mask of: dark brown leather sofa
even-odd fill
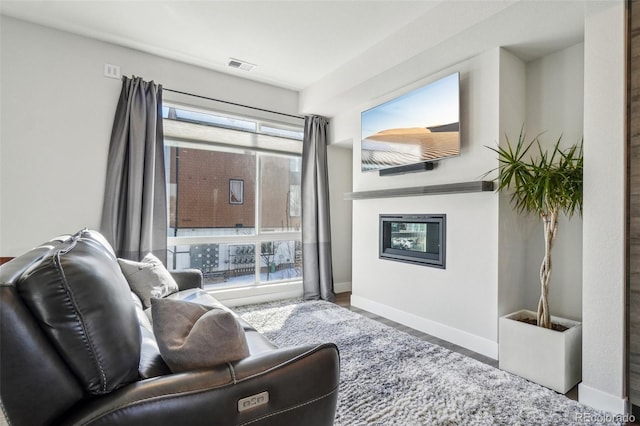
[[[128,287],[123,288],[115,255],[102,236],[93,231],[82,231],[73,236],[56,238],[0,266],[0,396],[5,417],[13,425],[332,425],[335,415],[339,378],[339,354],[334,344],[277,348],[242,320],[250,352],[247,358],[206,369],[172,374],[160,355],[148,318]],[[168,297],[205,303],[216,301],[202,289],[202,277],[198,270],[174,273],[180,291]]]

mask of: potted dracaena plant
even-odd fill
[[[509,194],[512,207],[520,214],[535,214],[542,219],[545,250],[540,269],[540,296],[536,313],[524,310],[500,318],[499,364],[501,368],[563,393],[571,389],[581,378],[581,323],[551,316],[549,305],[549,290],[552,268],[551,253],[558,229],[558,215],[563,212],[567,217],[582,213],[583,183],[583,156],[581,143],[562,150],[560,136],[551,150],[542,149],[538,136],[527,142],[523,125],[517,143],[514,147],[507,136],[505,146],[488,147],[498,155],[498,170],[497,190]],[[559,358],[550,363],[550,358]]]

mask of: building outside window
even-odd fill
[[[196,268],[202,271],[207,289],[238,285],[242,286],[302,279],[301,210],[300,190],[301,172],[302,127],[229,116],[224,114],[164,104],[165,150],[169,215],[168,238],[168,267],[173,270]]]

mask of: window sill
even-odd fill
[[[226,306],[230,307],[239,306],[300,297],[303,295],[302,281],[291,281],[269,284],[256,284],[247,286],[227,288],[213,289],[206,291]]]

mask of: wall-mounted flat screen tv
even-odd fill
[[[362,133],[361,150],[361,163],[362,171],[382,170],[433,161],[460,155],[460,116],[459,73],[454,73],[361,113],[361,129]]]

